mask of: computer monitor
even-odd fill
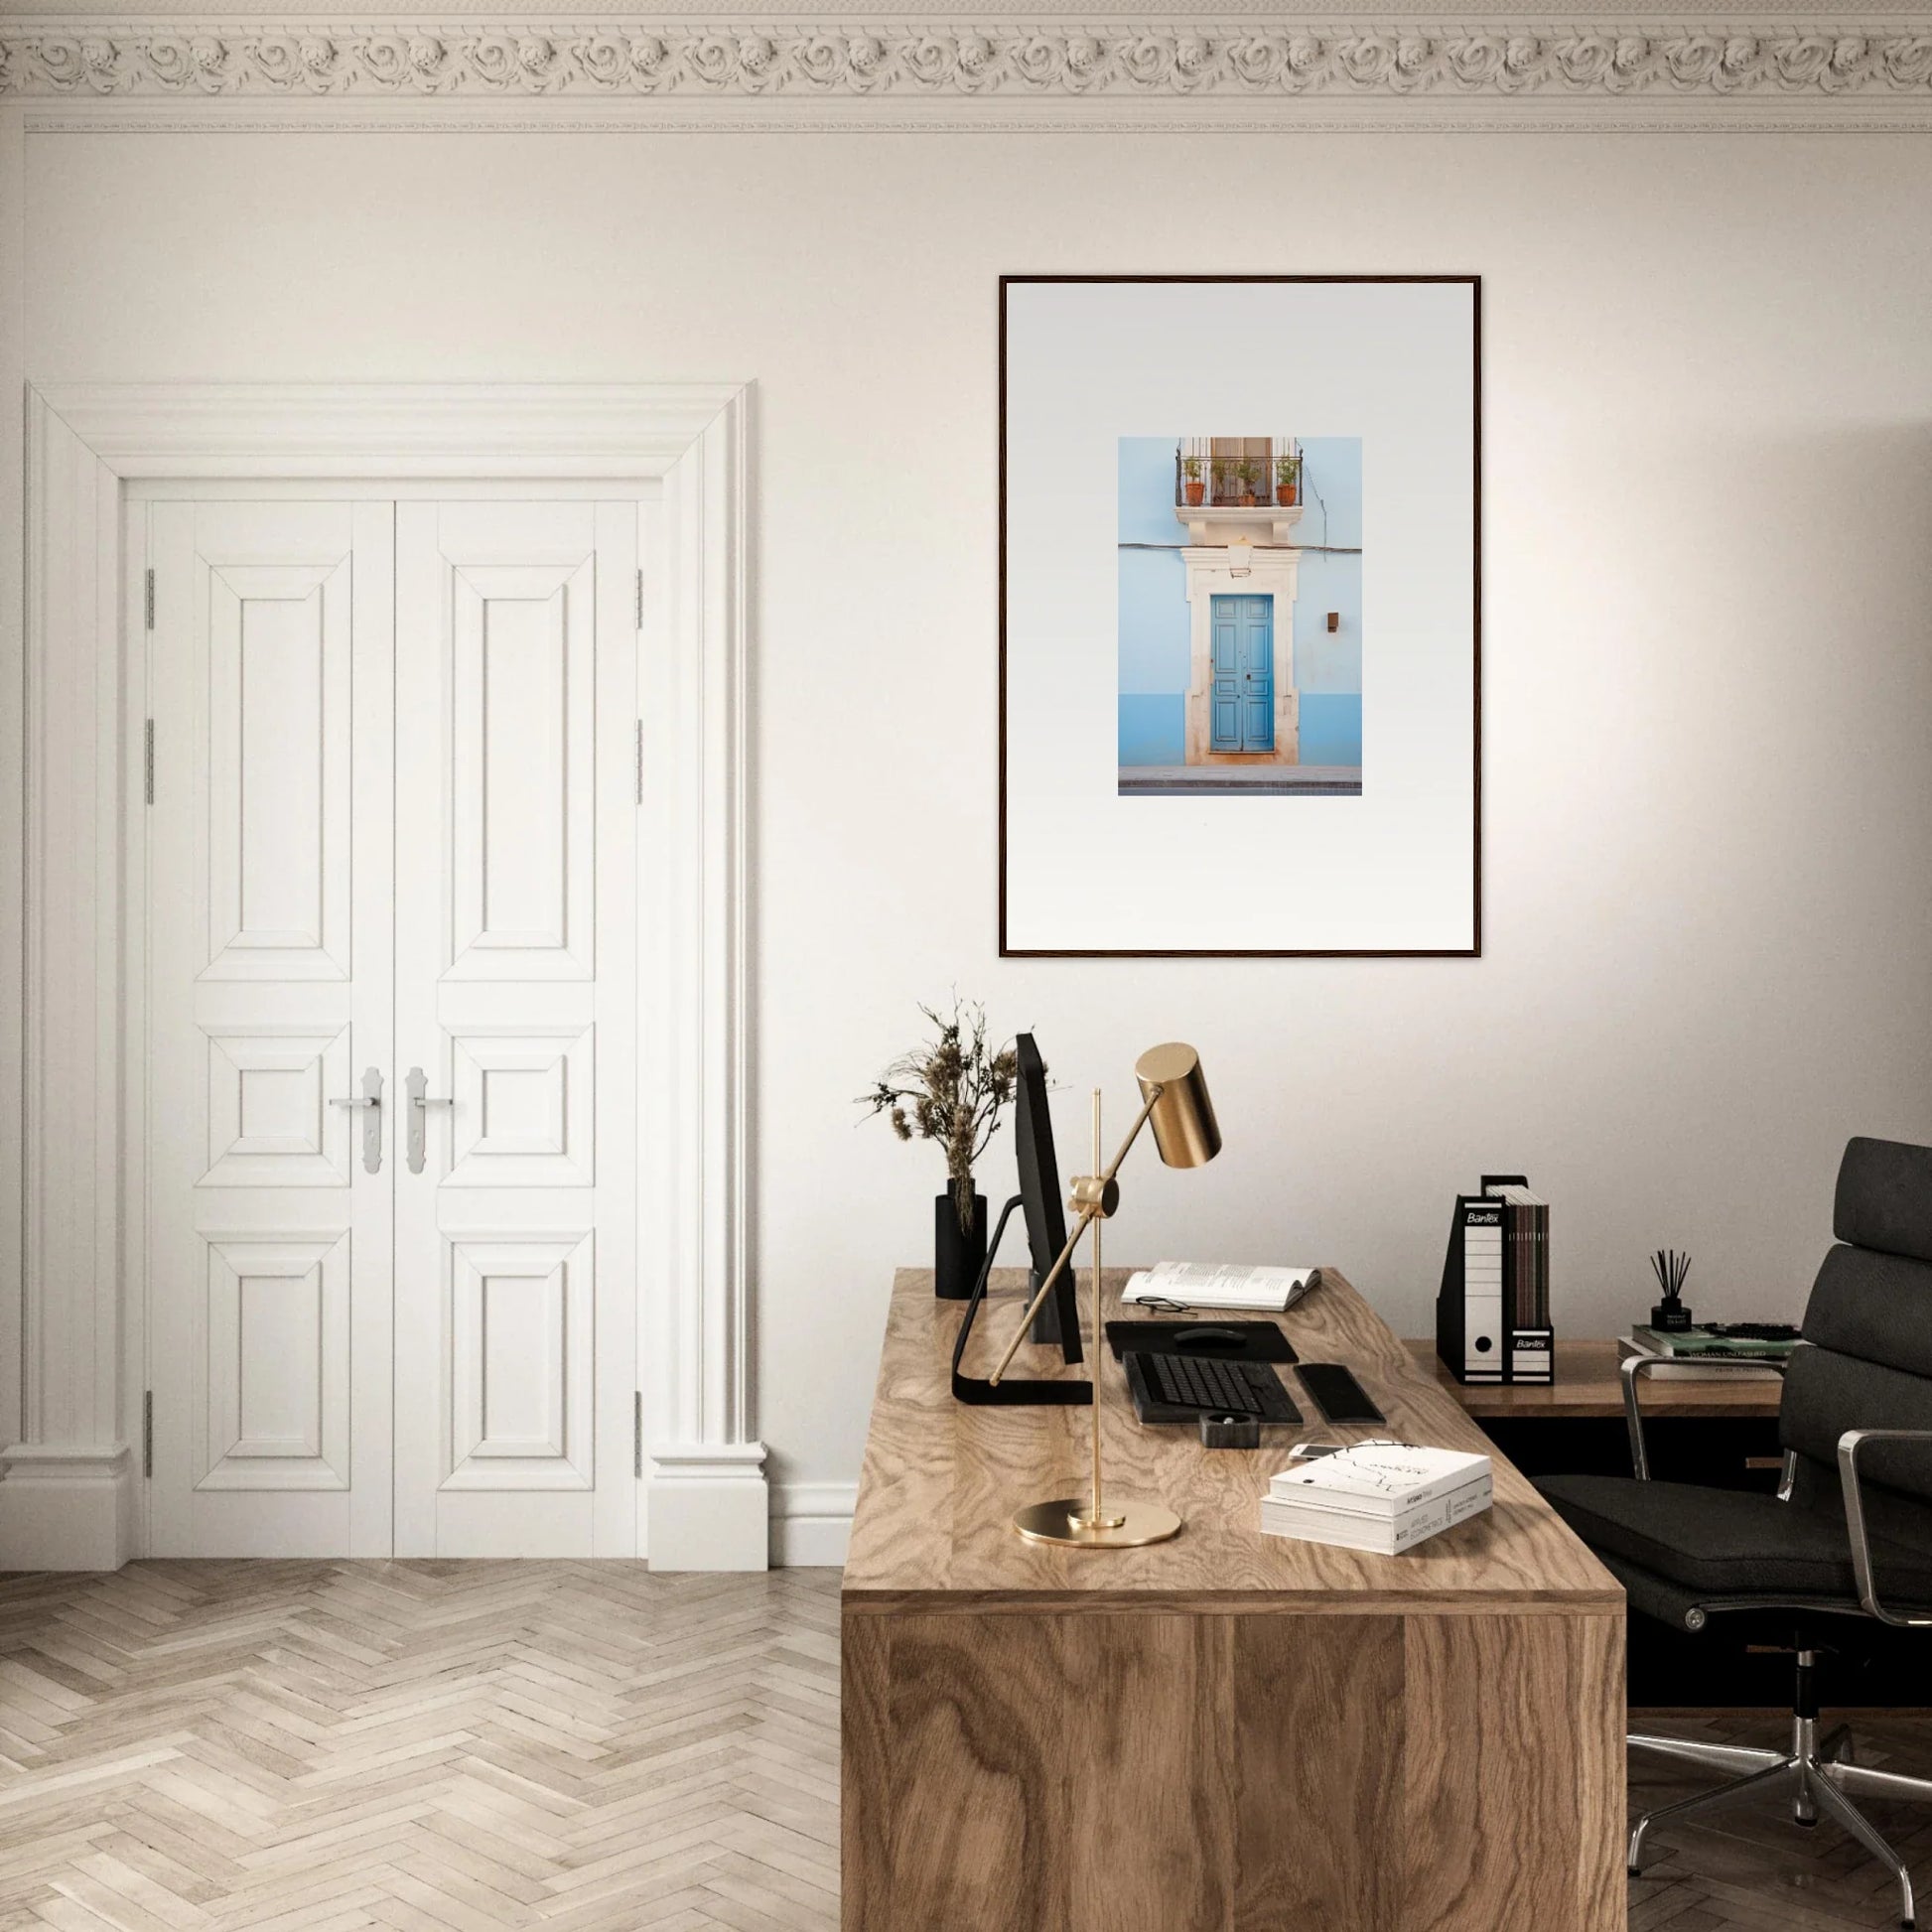
[[[1035,1294],[1066,1243],[1066,1230],[1050,1114],[1046,1070],[1033,1035],[1021,1034],[1016,1036],[1016,1154],[1023,1209],[1031,1255],[1031,1291]],[[1040,1344],[1060,1344],[1064,1360],[1071,1365],[1084,1359],[1076,1307],[1075,1269],[1069,1264],[1034,1322],[1031,1339]]]
[[[1065,1246],[1066,1230],[1051,1125],[1045,1067],[1032,1035],[1021,1034],[1016,1040],[1016,1156],[1021,1189],[1002,1209],[982,1272],[964,1311],[954,1344],[951,1382],[957,1400],[979,1405],[1085,1404],[1093,1397],[1087,1380],[1039,1380],[1008,1375],[997,1384],[966,1372],[964,1364],[974,1326],[1006,1227],[1016,1208],[1023,1212],[1030,1244],[1030,1301]],[[1078,1364],[1084,1359],[1071,1265],[1060,1276],[1031,1329],[1031,1339],[1058,1346],[1065,1364]]]

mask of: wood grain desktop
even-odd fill
[[[1121,1553],[1025,1544],[1007,1525],[1021,1503],[1079,1490],[1085,1467],[1085,1409],[966,1408],[951,1400],[947,1369],[961,1305],[934,1302],[924,1271],[897,1275],[843,1592],[843,1924],[847,1932],[1604,1932],[1624,1926],[1623,1592],[1514,1468],[1497,1458],[1493,1509],[1398,1559],[1262,1536],[1258,1500],[1295,1441],[1388,1434],[1444,1447],[1491,1449],[1472,1421],[1338,1274],[1282,1321],[1303,1359],[1346,1361],[1390,1419],[1386,1429],[1274,1431],[1262,1451],[1208,1451],[1189,1431],[1141,1428],[1111,1356],[1102,1390],[1107,1481],[1121,1493],[1159,1498],[1185,1519],[1174,1542]],[[989,1352],[1019,1316],[1023,1275],[1002,1270],[982,1322]],[[1117,1302],[1126,1271],[1108,1271],[1107,1314],[1133,1318]],[[1070,1372],[1022,1359],[1028,1374]]]

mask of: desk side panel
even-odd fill
[[[1405,1926],[1440,1932],[1621,1932],[1626,1923],[1623,1616],[1523,1617],[1499,1616],[1413,1616],[1406,1619]]]
[[[1285,1932],[1285,1928],[1350,1928],[1350,1932],[1403,1932],[1402,1766],[1406,1657],[1401,1617],[1361,1617],[1255,1615],[1222,1619],[1232,1632],[1232,1673],[1225,1707],[1239,1789],[1234,1822],[1232,1932]]]
[[[1185,1616],[1150,1614],[845,1616],[844,1929],[858,1932],[1621,1932],[1624,1922],[1621,1616]]]

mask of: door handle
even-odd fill
[[[371,1173],[379,1173],[382,1159],[382,1075],[375,1066],[366,1068],[362,1081],[363,1093],[357,1096],[331,1098],[331,1106],[365,1110],[362,1125],[362,1152],[364,1169]]]
[[[425,1168],[427,1110],[432,1107],[449,1108],[455,1105],[452,1097],[430,1097],[427,1092],[427,1076],[421,1066],[411,1067],[405,1081],[409,1099],[407,1131],[407,1161],[411,1173],[421,1173]]]

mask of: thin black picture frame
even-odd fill
[[[1000,275],[998,297],[998,943],[1002,958],[1368,958],[1468,959],[1482,956],[1482,304],[1480,274],[1084,274]],[[1008,292],[1013,286],[1049,285],[1112,285],[1157,284],[1210,286],[1237,284],[1456,285],[1470,289],[1472,312],[1472,619],[1471,943],[1463,948],[1101,948],[1014,947],[1008,935]]]

